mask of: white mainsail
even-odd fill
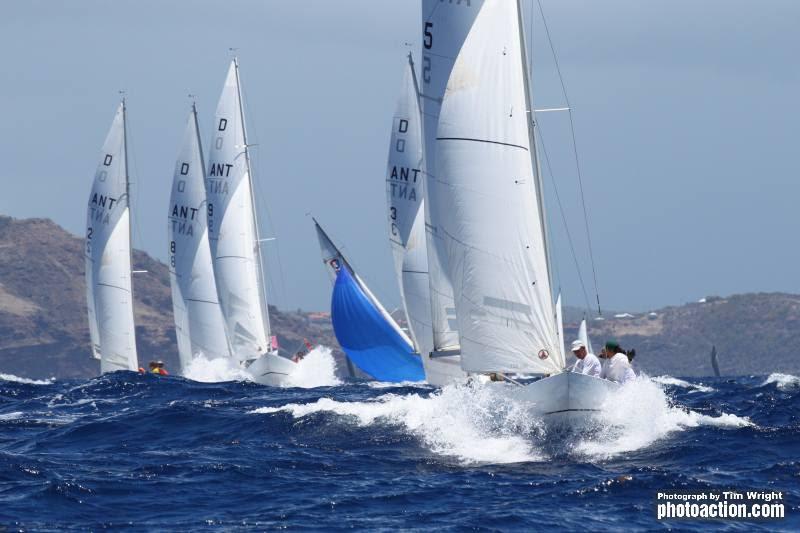
[[[423,129],[425,138],[424,151],[426,170],[426,194],[425,207],[430,285],[434,350],[438,352],[457,352],[459,347],[459,335],[451,280],[448,275],[447,260],[441,217],[445,209],[443,196],[448,192],[440,191],[435,179],[437,174],[436,163],[436,135],[442,101],[455,60],[483,4],[483,0],[475,0],[460,2],[443,2],[439,0],[422,0],[423,43],[421,71],[422,108],[424,119]]]
[[[137,370],[138,364],[135,337],[131,272],[130,199],[127,166],[126,122],[126,105],[124,99],[119,106],[103,146],[103,154],[96,172],[88,203],[85,266],[88,310],[93,356],[101,361],[101,373],[119,370]]]
[[[555,315],[556,323],[556,333],[560,347],[562,347],[563,354],[567,352],[563,350],[565,346],[563,321],[562,298],[561,293],[559,292],[557,297],[555,310],[556,316]]]
[[[402,91],[394,114],[386,177],[389,235],[402,302],[415,348],[425,361],[433,348],[431,314],[430,285],[428,271],[424,208],[424,172],[423,145],[419,96],[413,62],[410,54],[405,71]]]
[[[442,104],[437,135],[435,186],[442,193],[437,200],[444,204],[436,210],[442,217],[439,229],[447,251],[448,273],[453,287],[458,287],[455,301],[461,346],[462,368],[469,372],[520,372],[546,374],[562,371],[565,355],[556,331],[554,304],[551,289],[542,209],[539,200],[537,175],[531,156],[535,148],[529,115],[526,72],[519,3],[508,0],[485,0],[452,70]]]
[[[234,58],[230,66],[216,112],[206,182],[208,206],[208,232],[218,295],[233,356],[242,361],[255,359],[271,350],[270,331],[266,300],[264,294],[257,221],[253,198],[252,177],[249,160],[237,62]]]
[[[193,358],[201,355],[208,359],[230,356],[221,308],[218,300],[207,230],[207,207],[205,187],[205,169],[196,111],[194,104],[186,126],[182,145],[175,167],[168,217],[169,253],[169,267],[177,341],[182,369],[186,371]]]

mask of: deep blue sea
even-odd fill
[[[288,530],[398,529],[479,530],[721,529],[739,531],[800,530],[800,377],[782,375],[701,379],[656,378],[626,386],[608,406],[601,424],[589,434],[565,435],[550,431],[502,394],[502,387],[479,385],[437,389],[413,384],[405,386],[358,382],[312,388],[275,389],[245,382],[206,383],[123,372],[84,380],[25,381],[5,374],[0,382],[0,523],[12,529],[43,530],[126,528],[137,530]],[[655,495],[658,490],[730,489],[782,490],[786,496],[786,519],[771,522],[655,521]]]

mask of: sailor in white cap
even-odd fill
[[[600,377],[601,373],[601,363],[595,354],[589,353],[584,342],[580,340],[576,340],[572,343],[571,350],[578,360],[573,367],[572,372],[573,372],[596,377]]]

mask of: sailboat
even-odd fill
[[[414,348],[421,357],[427,383],[438,386],[466,379],[466,375],[460,368],[458,356],[431,357],[434,346],[432,315],[431,286],[428,263],[428,247],[426,231],[424,142],[419,90],[412,56],[409,52],[404,74],[402,89],[393,119],[386,178],[389,235],[400,294]]]
[[[218,299],[207,229],[207,205],[205,187],[205,168],[195,103],[188,119],[180,152],[175,167],[168,216],[169,256],[169,268],[176,333],[180,361],[184,375],[194,359],[198,357],[213,359],[230,356],[223,316]]]
[[[378,381],[390,382],[423,381],[425,375],[420,357],[415,351],[412,339],[403,331],[370,290],[316,220],[314,219],[315,226],[324,262],[334,282],[331,306],[331,319],[336,337],[349,359],[361,370]]]
[[[136,371],[138,367],[134,322],[131,259],[130,189],[128,175],[126,125],[126,103],[124,98],[117,109],[109,132],[105,140],[89,198],[87,213],[87,229],[85,245],[85,269],[89,325],[93,358],[99,359],[102,373],[124,370]]]
[[[711,362],[715,377],[719,377],[721,376],[718,357],[716,348],[713,344],[711,354]]]
[[[437,229],[446,258],[446,272],[453,290],[462,368],[469,373],[521,374],[542,376],[538,381],[518,386],[512,394],[530,404],[532,411],[550,420],[574,422],[587,419],[617,385],[606,380],[565,371],[565,356],[556,303],[553,295],[543,191],[537,156],[520,1],[486,0],[464,4],[440,4],[439,17],[446,11],[476,9],[476,15],[449,74],[438,115],[435,170],[429,178],[432,208],[438,219]],[[433,46],[442,37],[436,25],[426,22],[424,47]]]
[[[215,116],[214,129],[206,180],[208,234],[218,297],[223,317],[228,344],[233,358],[241,363],[258,383],[275,386],[285,385],[296,368],[296,363],[278,354],[277,338],[271,335],[260,247],[259,228],[253,190],[253,178],[247,140],[237,58],[231,62]]]

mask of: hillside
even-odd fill
[[[83,241],[68,233],[50,220],[40,219],[17,220],[0,216],[0,372],[31,378],[93,376],[99,374],[99,362],[91,358],[85,295]],[[149,271],[134,276],[135,314],[138,352],[140,363],[162,358],[172,370],[178,368],[177,348],[173,323],[168,271],[166,266],[142,252],[136,251],[133,258],[135,269]],[[270,307],[272,325],[279,338],[280,345],[290,350],[301,345],[304,337],[329,346],[336,346],[329,320],[314,319],[314,315],[296,312],[282,312]]]
[[[84,279],[83,241],[46,219],[19,220],[0,216],[0,372],[33,378],[93,376],[99,373],[99,363],[90,357]],[[727,375],[766,374],[773,372],[800,374],[800,357],[792,349],[800,344],[800,295],[773,293],[706,298],[706,302],[665,308],[630,318],[613,318],[613,312],[603,321],[590,321],[589,333],[597,349],[608,337],[615,337],[627,348],[637,348],[637,365],[652,375],[701,376],[712,374],[709,356],[712,344],[717,345],[722,373]],[[157,358],[166,360],[169,369],[178,367],[168,274],[166,266],[138,250],[134,255],[135,268],[149,273],[136,275],[134,280],[137,339],[140,363]],[[282,347],[291,350],[300,346],[304,337],[333,348],[341,370],[345,369],[327,314],[280,311],[271,307],[271,321]],[[576,335],[581,312],[567,308],[565,329],[568,342]],[[575,359],[568,353],[569,363]]]

